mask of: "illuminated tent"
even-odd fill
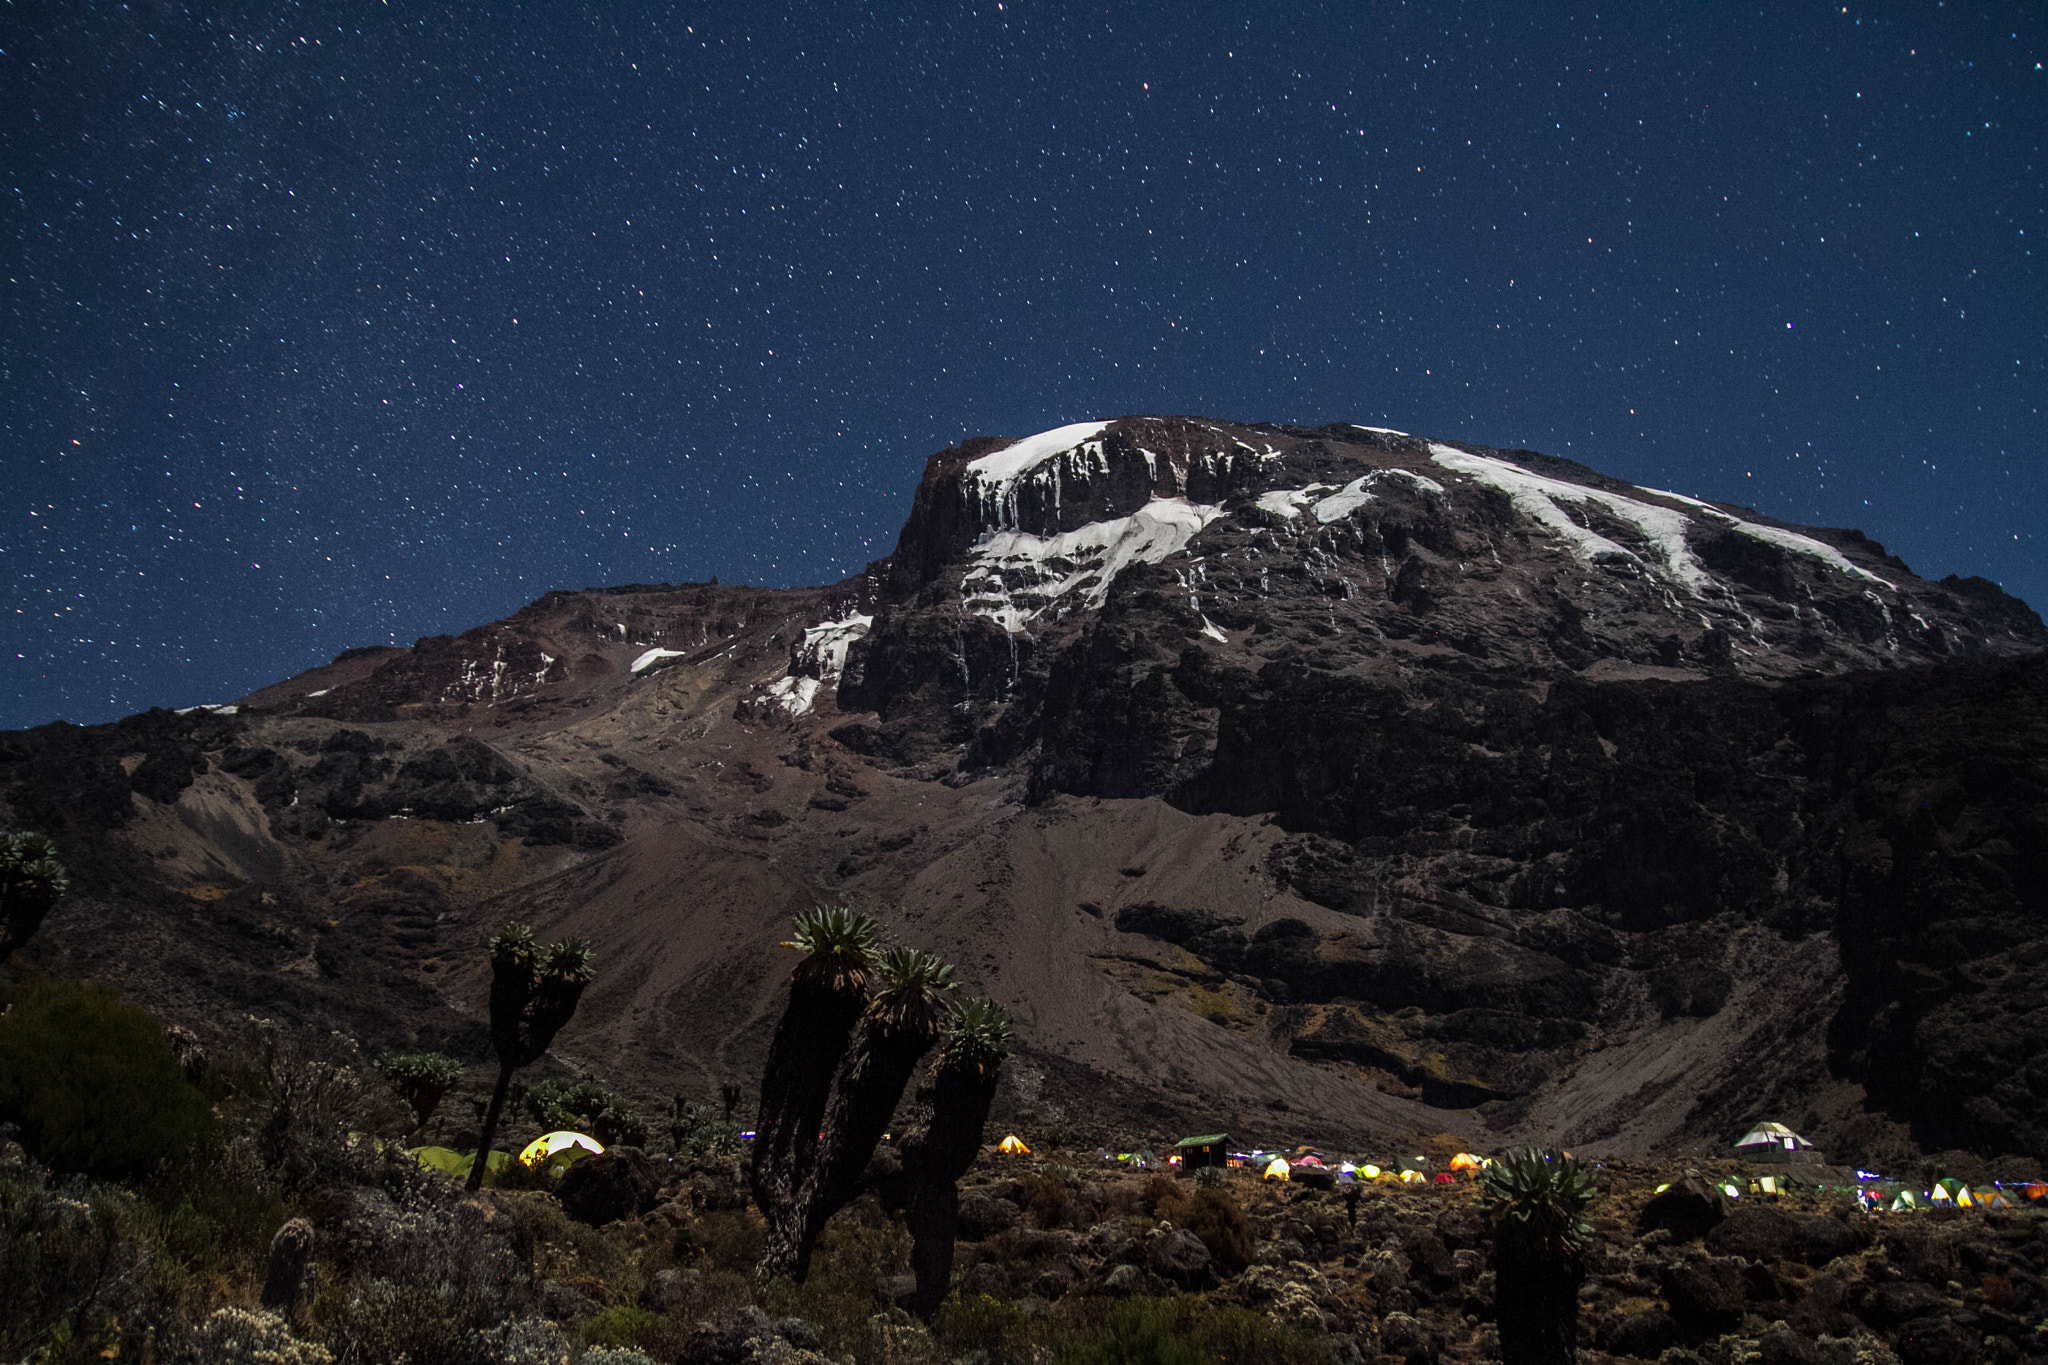
[[[998,1145],[998,1151],[1007,1154],[1030,1154],[1030,1150],[1019,1138],[1012,1134],[1005,1137]]]
[[[1286,1181],[1291,1180],[1291,1170],[1290,1165],[1284,1157],[1277,1156],[1266,1167],[1263,1173],[1263,1179]]]
[[[2025,1183],[2018,1187],[2018,1192],[2028,1203],[2036,1203],[2048,1201],[2048,1182],[2036,1180]]]
[[[2013,1207],[2012,1202],[2001,1190],[1991,1186],[1983,1186],[1971,1191],[1978,1207],[2003,1209]]]
[[[1750,1161],[1784,1163],[1796,1161],[1818,1161],[1820,1154],[1811,1143],[1784,1125],[1774,1122],[1765,1122],[1757,1125],[1735,1145],[1735,1156]]]
[[[1485,1164],[1483,1159],[1473,1154],[1466,1152],[1461,1152],[1454,1156],[1450,1163],[1450,1169],[1455,1172],[1470,1172],[1477,1173]]]
[[[442,1146],[425,1146],[408,1151],[424,1167],[442,1172],[466,1180],[474,1160],[473,1154],[464,1154]],[[499,1173],[510,1159],[507,1153],[493,1149],[486,1158],[486,1173],[493,1175]]]
[[[1923,1200],[1911,1189],[1902,1189],[1893,1199],[1889,1207],[1890,1212],[1907,1212],[1919,1209],[1923,1206]]]
[[[519,1161],[529,1167],[536,1167],[556,1156],[574,1151],[601,1155],[605,1149],[594,1137],[568,1130],[557,1130],[538,1137],[520,1152]]]
[[[1402,1184],[1415,1185],[1420,1185],[1429,1183],[1429,1177],[1420,1170],[1412,1169],[1403,1169],[1398,1176]]]

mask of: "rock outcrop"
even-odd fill
[[[58,835],[86,893],[45,928],[41,948],[201,1016],[257,1003],[376,1038],[474,1048],[479,935],[510,913],[595,940],[608,969],[578,1015],[579,1051],[653,1093],[753,1076],[778,1006],[775,944],[797,908],[851,898],[1018,1010],[1025,1049],[1000,1114],[1118,1113],[1122,1122],[1558,1138],[1592,1150],[1645,1153],[1732,1138],[1768,1109],[1845,1158],[1948,1147],[2048,1156],[2048,633],[2029,609],[1980,579],[1923,580],[1858,532],[1794,527],[1744,508],[1634,487],[1563,460],[1352,426],[1305,428],[1146,417],[1080,424],[1020,441],[979,439],[932,456],[895,554],[839,585],[782,591],[712,584],[555,592],[504,621],[400,650],[358,650],[226,708],[0,736],[0,788],[15,820]]]

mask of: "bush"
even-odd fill
[[[138,1336],[155,1305],[149,1292],[148,1249],[136,1225],[134,1200],[119,1190],[94,1189],[79,1177],[54,1185],[11,1144],[0,1150],[0,1282],[0,1359],[20,1360],[42,1350],[35,1358],[53,1361],[88,1360],[121,1342],[124,1324]]]
[[[1062,1346],[1054,1353],[1058,1365],[1222,1365],[1220,1358],[1207,1352],[1184,1332],[1173,1302],[1140,1296],[1116,1305],[1095,1332]]]
[[[955,1292],[946,1299],[933,1319],[932,1333],[948,1358],[957,1360],[977,1351],[993,1362],[1013,1362],[1030,1358],[1031,1323],[1014,1303],[980,1294],[969,1295]]]
[[[680,1156],[696,1158],[737,1154],[741,1149],[740,1126],[722,1117],[713,1106],[701,1103],[686,1103],[678,1100],[670,1126],[674,1151]]]
[[[1211,1304],[1195,1298],[1160,1299],[1140,1296],[1118,1303],[1090,1327],[1078,1327],[1053,1353],[1058,1365],[1243,1365],[1332,1365],[1334,1353],[1327,1339],[1279,1325],[1264,1314],[1244,1308]]]
[[[1225,1189],[1201,1185],[1188,1192],[1176,1186],[1154,1203],[1157,1216],[1193,1233],[1202,1242],[1222,1273],[1234,1275],[1245,1269],[1255,1256],[1255,1233],[1248,1216]]]
[[[571,1130],[589,1133],[606,1147],[619,1144],[638,1146],[645,1142],[647,1126],[623,1094],[593,1079],[570,1082],[547,1080],[526,1089],[524,1105],[532,1119],[547,1130]]]
[[[448,1090],[460,1077],[463,1068],[458,1059],[439,1053],[389,1054],[379,1061],[378,1070],[411,1108],[418,1125],[424,1126],[430,1119]]]
[[[266,1311],[225,1308],[215,1311],[195,1334],[193,1345],[196,1359],[209,1365],[332,1365],[334,1357],[324,1346],[294,1338],[281,1317]]]
[[[180,1161],[212,1142],[217,1130],[206,1096],[188,1082],[158,1021],[100,982],[33,981],[0,1021],[0,1111],[21,1125],[27,1145],[49,1165],[106,1179],[133,1178],[166,1161]]]

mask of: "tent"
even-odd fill
[[[1921,1208],[1924,1202],[1915,1192],[1908,1188],[1900,1191],[1890,1204],[1889,1211],[1894,1213],[1911,1211]]]
[[[1796,1161],[1818,1161],[1821,1155],[1808,1141],[1784,1125],[1774,1122],[1762,1122],[1735,1144],[1735,1155],[1746,1160],[1763,1162],[1786,1163]]]
[[[1735,1184],[1731,1182],[1720,1186],[1722,1193],[1732,1200],[1739,1200],[1744,1192]]]
[[[2033,1180],[2019,1186],[2017,1191],[2023,1199],[2030,1203],[2039,1203],[2048,1200],[2048,1182]]]
[[[1455,1172],[1463,1172],[1468,1171],[1476,1174],[1485,1164],[1483,1159],[1469,1152],[1462,1152],[1455,1155],[1450,1162],[1450,1169]]]
[[[467,1180],[474,1158],[474,1154],[464,1154],[441,1146],[425,1146],[408,1151],[424,1167]],[[497,1175],[511,1159],[506,1152],[494,1150],[489,1153],[485,1163],[487,1175]]]
[[[1013,1134],[1005,1136],[998,1145],[998,1151],[1007,1154],[1030,1154],[1030,1149],[1018,1138]]]
[[[1428,1183],[1429,1177],[1419,1170],[1411,1169],[1403,1169],[1398,1176],[1401,1183],[1411,1185],[1419,1185]]]
[[[1971,1192],[1978,1207],[2003,1209],[2013,1207],[2011,1200],[2000,1190],[1991,1186],[1981,1186]]]
[[[1367,1163],[1357,1168],[1358,1173],[1362,1179],[1369,1181],[1376,1181],[1381,1179],[1385,1173],[1377,1164]]]
[[[1324,1163],[1316,1154],[1309,1153],[1297,1157],[1293,1164],[1297,1166],[1319,1168],[1324,1167]]]
[[[1263,1179],[1286,1181],[1291,1179],[1291,1172],[1290,1165],[1284,1157],[1275,1156],[1271,1163],[1266,1166],[1263,1172]]]
[[[1975,1207],[1976,1202],[1969,1187],[1962,1181],[1954,1177],[1946,1177],[1936,1182],[1934,1191],[1930,1191],[1930,1198],[1937,1201],[1951,1202],[1954,1207],[1961,1208]]]
[[[536,1167],[558,1155],[572,1152],[586,1152],[590,1154],[602,1154],[605,1149],[596,1139],[584,1134],[568,1130],[559,1130],[539,1136],[519,1153],[520,1162],[529,1167]]]
[[[1452,1184],[1456,1183],[1457,1176],[1448,1171],[1437,1173],[1432,1183],[1437,1184]]]

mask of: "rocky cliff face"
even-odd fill
[[[276,982],[345,1011],[358,976],[444,1003],[397,1016],[412,1037],[459,1036],[480,992],[472,938],[512,911],[595,938],[610,961],[569,1052],[668,1089],[750,1072],[775,1009],[775,940],[795,908],[853,898],[1020,1010],[1031,1050],[1014,1103],[1336,1135],[1362,1129],[1554,1138],[1636,1153],[1733,1136],[1757,1116],[1781,1116],[1847,1154],[1951,1146],[2048,1156],[2048,635],[2033,612],[1980,579],[1923,580],[1857,532],[1790,527],[1744,509],[1633,487],[1565,461],[1343,425],[1309,429],[1132,417],[1012,441],[978,440],[933,456],[895,554],[845,585],[788,592],[712,586],[553,594],[504,622],[402,651],[363,651],[244,700],[242,711],[13,736],[0,754],[14,810],[139,856],[158,890],[224,907],[256,893],[304,909],[237,991]],[[55,950],[90,956],[79,924],[122,921],[135,891],[110,886]]]

